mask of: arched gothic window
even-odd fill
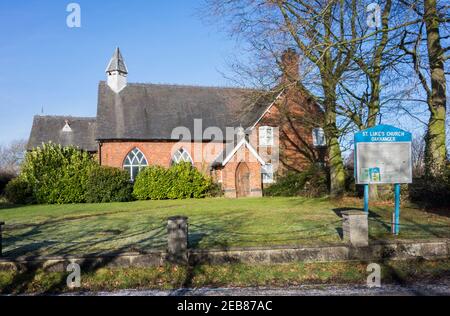
[[[123,168],[129,172],[131,180],[134,181],[139,173],[142,169],[148,166],[148,164],[147,160],[145,156],[138,148],[134,148],[127,156],[124,161]]]
[[[193,161],[191,157],[187,151],[185,149],[181,148],[176,152],[172,158],[172,164],[178,164],[182,162],[188,162],[192,164],[193,164]]]

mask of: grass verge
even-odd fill
[[[148,268],[124,268],[108,269],[104,268],[81,274],[81,287],[75,291],[80,292],[115,291],[125,289],[163,289],[167,290],[185,287],[191,288],[210,287],[283,287],[310,284],[365,284],[368,274],[366,270],[368,263],[360,262],[349,262],[345,263],[300,263],[269,265],[232,264],[226,265],[202,265],[191,268],[176,266],[167,266]],[[0,271],[0,294],[53,294],[70,292],[66,285],[66,279],[69,273],[51,273],[38,270],[25,273],[6,271]],[[406,283],[420,280],[437,281],[441,278],[450,276],[450,259],[430,261],[421,260],[409,261],[391,261],[380,263],[382,271],[382,283]]]

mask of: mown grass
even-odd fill
[[[78,255],[104,252],[123,251],[143,251],[153,249],[164,249],[166,245],[166,217],[177,215],[185,215],[189,217],[190,247],[203,249],[209,248],[245,247],[283,245],[305,245],[331,243],[342,243],[340,233],[342,225],[339,215],[342,210],[360,208],[361,200],[346,200],[338,202],[327,199],[309,199],[299,198],[270,198],[233,200],[227,199],[216,199],[169,201],[148,201],[127,203],[60,205],[43,205],[20,207],[5,205],[0,210],[0,221],[6,221],[4,237],[4,255],[10,257],[37,255]],[[450,217],[428,213],[412,206],[402,208],[402,230],[400,238],[450,238]],[[392,205],[382,204],[372,208],[370,216],[370,235],[372,240],[394,238],[390,233],[390,225]]]
[[[173,266],[167,266],[148,268],[120,268],[112,269],[102,268],[95,271],[81,273],[81,287],[73,291],[82,292],[115,291],[125,289],[155,289],[170,290],[186,287],[190,288],[213,287],[284,287],[311,284],[365,284],[368,276],[367,263],[359,262],[349,262],[345,263],[298,263],[271,265],[230,264],[226,265],[202,265],[192,268]],[[7,271],[0,271],[0,294],[51,294],[71,292],[66,285],[66,280],[68,273],[50,273],[39,270],[34,272],[22,273]],[[422,280],[436,282],[441,278],[450,276],[450,260],[438,261],[396,261],[380,263],[382,275],[382,283],[405,283]]]

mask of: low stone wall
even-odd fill
[[[365,247],[356,247],[345,245],[335,245],[315,247],[278,248],[266,249],[238,249],[210,251],[191,251],[189,258],[190,264],[197,264],[206,263],[217,264],[237,262],[266,264],[277,263],[302,262],[323,262],[346,261],[369,261],[392,260],[400,260],[420,258],[429,259],[450,258],[450,240],[434,240],[432,241],[405,241],[382,243],[373,243],[369,246]]]
[[[189,263],[193,265],[204,264],[222,264],[233,263],[266,264],[300,262],[334,262],[357,261],[377,262],[385,260],[428,259],[450,258],[450,240],[444,239],[436,240],[382,242],[372,243],[366,247],[355,247],[348,245],[331,245],[327,246],[252,248],[238,248],[211,250],[196,250],[190,249],[188,253]],[[83,271],[93,270],[104,267],[146,267],[159,266],[170,262],[168,253],[160,251],[152,251],[144,253],[120,253],[78,257],[53,257],[45,258],[39,257],[10,259],[6,258],[0,259],[0,270],[18,270],[43,269],[47,271],[64,271],[69,263],[78,263]]]

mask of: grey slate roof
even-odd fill
[[[114,55],[112,57],[106,70],[107,73],[115,71],[118,71],[125,74],[128,74],[128,71],[121,53],[119,48],[116,48]]]
[[[99,149],[95,138],[96,122],[96,118],[87,118],[64,116],[35,116],[28,144],[27,149],[31,150],[42,145],[42,143],[46,143],[50,142],[64,146],[74,146],[86,151],[95,152]],[[66,120],[67,120],[72,131],[70,132],[64,132],[63,129],[66,124]]]
[[[242,126],[246,128],[252,126],[263,113],[278,94],[247,89],[231,88],[200,87],[169,85],[145,84],[129,84],[118,94],[114,93],[105,82],[100,82],[98,96],[97,129],[96,139],[101,140],[170,140],[173,129],[177,127],[185,127],[189,129],[194,140],[194,120],[203,119],[203,130],[212,126],[219,127],[225,136],[227,127],[237,127]],[[201,140],[196,136],[195,140]]]

